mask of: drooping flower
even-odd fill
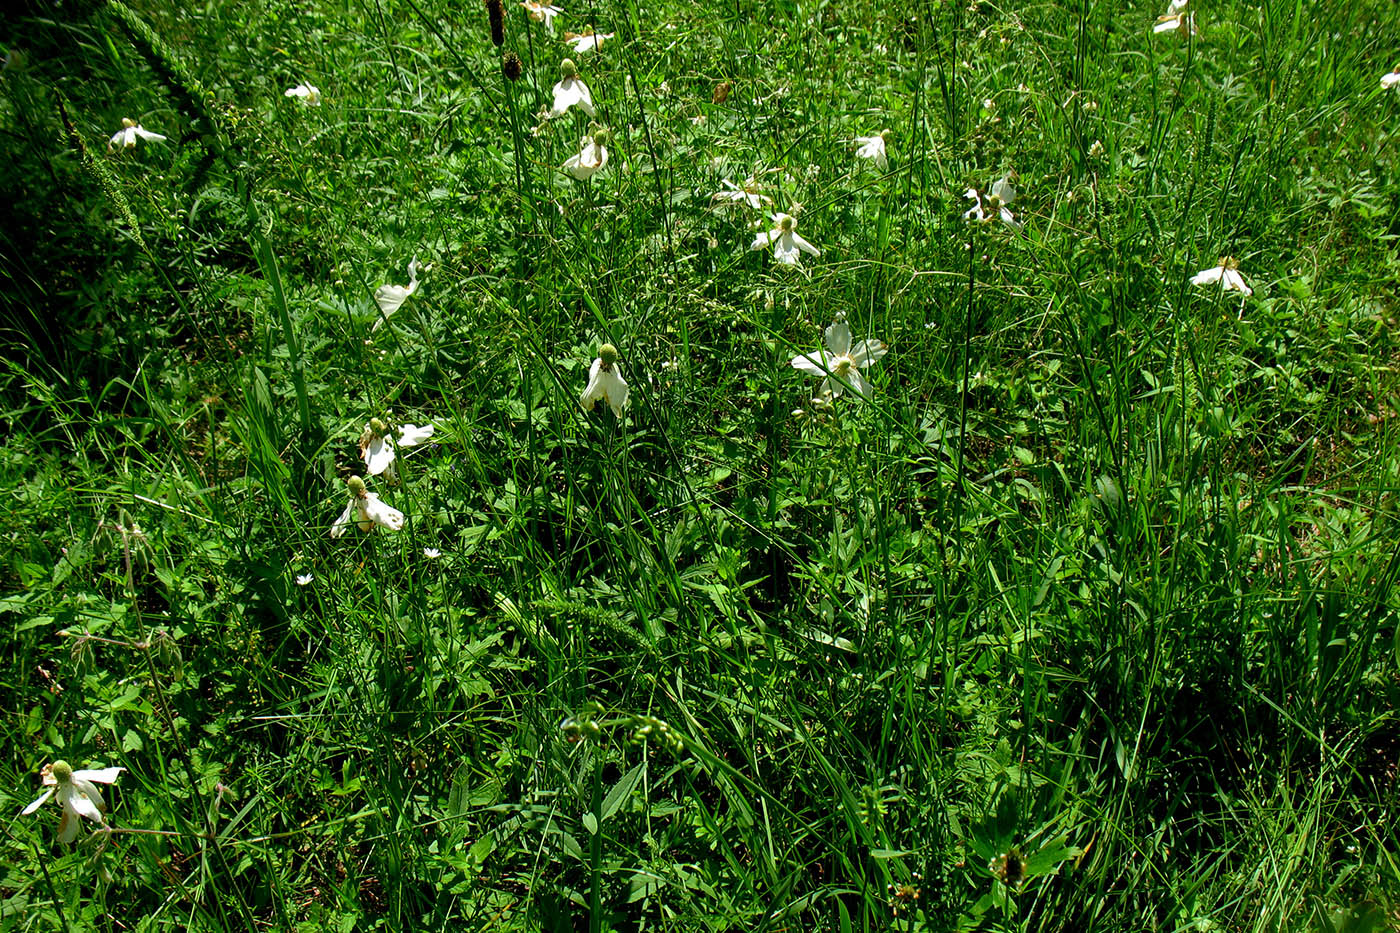
[[[353,521],[361,532],[373,532],[378,525],[398,532],[403,526],[405,519],[402,513],[383,502],[376,493],[368,491],[363,479],[358,476],[351,476],[347,484],[351,494],[350,502],[331,527],[330,534],[332,538],[342,537]]]
[[[713,195],[713,200],[737,203],[741,202],[754,209],[760,209],[773,203],[772,198],[761,192],[759,185],[753,176],[749,176],[742,185],[736,185],[725,178],[722,182],[726,190],[721,190]]]
[[[770,244],[774,245],[774,255],[779,263],[795,266],[799,264],[799,249],[814,256],[820,256],[820,251],[809,242],[796,233],[796,220],[790,214],[777,213],[771,216],[776,226],[768,231],[759,233],[751,245],[750,250],[762,250]]]
[[[963,214],[965,219],[986,222],[993,219],[999,219],[1005,225],[1016,230],[1021,229],[1021,224],[1017,222],[1007,205],[1013,202],[1017,194],[1008,177],[1004,176],[992,185],[991,193],[985,196],[976,189],[970,188],[965,192],[964,197],[973,200],[975,205]]]
[[[866,137],[856,137],[855,141],[860,147],[856,153],[859,158],[871,160],[880,171],[886,171],[888,167],[886,140],[891,131],[887,129],[881,131],[878,135]]]
[[[1225,256],[1220,258],[1219,264],[1199,272],[1190,279],[1191,284],[1199,286],[1219,283],[1222,290],[1236,290],[1247,296],[1252,295],[1252,290],[1238,270],[1238,262],[1231,257]]]
[[[67,844],[77,836],[80,816],[105,826],[102,812],[106,806],[101,793],[93,782],[112,784],[125,769],[121,767],[92,770],[74,770],[66,761],[58,760],[44,767],[41,772],[42,784],[50,788],[23,810],[21,815],[28,815],[34,812],[56,793],[57,799],[63,810],[59,831],[59,840]]]
[[[563,165],[564,170],[578,180],[586,180],[607,165],[608,153],[606,146],[608,135],[606,130],[593,123],[589,135],[584,136],[580,142],[580,152],[569,158]]]
[[[554,86],[553,91],[554,104],[548,114],[548,118],[557,118],[567,112],[571,106],[577,105],[590,117],[596,116],[596,111],[591,98],[591,94],[587,86],[578,75],[576,66],[571,59],[565,58],[560,65],[561,81]]]
[[[614,37],[615,33],[596,33],[592,26],[588,26],[583,33],[565,32],[565,40],[573,49],[575,53],[582,54],[601,47],[604,41]]]
[[[525,9],[530,19],[539,22],[543,22],[547,31],[550,35],[554,34],[553,18],[563,11],[555,6],[535,0],[522,0],[521,4]]]
[[[393,464],[396,458],[396,446],[388,426],[379,418],[372,418],[363,431],[358,443],[361,457],[365,463],[367,472],[370,476],[384,474],[389,481],[393,480]],[[397,446],[406,448],[422,444],[434,434],[435,426],[431,424],[421,427],[411,424],[400,426]]]
[[[848,383],[861,396],[869,396],[871,387],[860,372],[888,353],[888,347],[880,340],[867,338],[853,344],[849,325],[840,318],[825,330],[826,350],[795,356],[790,364],[802,372],[825,377],[820,395],[840,396]]]
[[[379,307],[381,314],[372,327],[372,332],[378,330],[405,302],[419,287],[418,274],[421,268],[416,257],[408,265],[410,281],[407,286],[388,284],[382,285],[375,290],[374,298]]]
[[[607,402],[616,417],[620,418],[628,400],[629,391],[628,386],[621,374],[617,349],[611,344],[605,343],[599,349],[599,355],[590,368],[589,381],[580,398],[581,406],[588,411],[592,411],[600,400]]]
[[[110,137],[108,147],[109,152],[116,148],[130,149],[135,147],[138,138],[154,141],[164,141],[168,137],[147,130],[138,123],[128,118],[123,118],[122,122],[123,128]]]
[[[321,93],[317,87],[308,83],[303,83],[285,91],[284,96],[290,98],[297,98],[302,105],[319,107],[321,103]]]
[[[1390,89],[1400,84],[1400,65],[1397,65],[1394,70],[1381,76],[1380,81],[1382,89]]]
[[[1153,28],[1153,32],[1157,34],[1176,32],[1183,38],[1200,34],[1194,20],[1194,14],[1187,10],[1189,0],[1171,0],[1166,14],[1159,16]]]

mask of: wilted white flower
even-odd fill
[[[888,163],[886,145],[886,140],[891,131],[887,129],[881,131],[878,135],[866,137],[857,137],[855,141],[860,147],[857,152],[857,157],[872,160],[880,171],[887,171]]]
[[[553,91],[554,104],[548,115],[552,119],[561,116],[573,106],[577,105],[590,117],[596,116],[596,110],[593,104],[590,91],[584,82],[578,77],[577,68],[572,60],[565,58],[560,65],[561,81],[554,86]]]
[[[314,577],[312,573],[308,572],[308,573],[300,574],[295,578],[297,586],[306,586],[313,582]]]
[[[965,219],[981,222],[999,218],[1003,224],[1013,229],[1019,230],[1021,226],[1007,207],[1015,199],[1017,192],[1005,175],[992,185],[991,194],[984,197],[977,189],[969,188],[963,196],[974,201],[974,205],[964,215]]]
[[[554,34],[553,18],[563,11],[559,7],[533,0],[522,0],[522,4],[531,20],[544,23],[547,31],[550,35]]]
[[[608,151],[605,145],[608,137],[607,131],[594,124],[589,135],[583,137],[580,142],[580,152],[569,158],[563,165],[564,170],[578,180],[586,180],[607,165]]]
[[[376,493],[368,491],[363,480],[358,476],[352,476],[348,481],[351,499],[345,510],[332,525],[330,532],[331,537],[338,538],[344,534],[353,521],[362,532],[372,532],[379,526],[395,531],[402,529],[405,519],[402,513],[383,502]]]
[[[621,375],[617,350],[613,345],[605,343],[599,349],[599,357],[593,361],[589,374],[589,381],[580,398],[581,404],[585,410],[592,411],[600,400],[606,401],[616,417],[621,417],[623,408],[627,405],[629,392],[628,385]]]
[[[393,463],[396,458],[395,443],[387,425],[381,419],[373,418],[366,426],[358,442],[360,454],[370,476],[384,474],[392,480]],[[400,427],[397,446],[406,448],[422,444],[432,436],[435,430],[435,425],[418,426],[410,424]]]
[[[1381,76],[1380,81],[1383,89],[1389,89],[1394,87],[1400,83],[1400,64],[1394,70]]]
[[[799,249],[814,256],[820,256],[820,251],[814,246],[795,232],[796,220],[789,214],[777,213],[771,216],[775,227],[768,231],[759,233],[751,245],[750,250],[759,250],[773,244],[775,258],[782,264],[799,265]]]
[[[1187,10],[1189,0],[1171,0],[1166,13],[1158,18],[1153,28],[1153,33],[1163,33],[1176,32],[1183,38],[1193,35],[1199,35],[1199,30],[1194,23],[1194,15]]]
[[[109,152],[116,148],[129,149],[135,147],[138,138],[154,141],[164,141],[168,137],[147,130],[139,124],[128,118],[123,118],[122,122],[123,128],[110,137],[108,147]]]
[[[1218,283],[1222,290],[1236,290],[1247,296],[1252,295],[1252,290],[1238,270],[1238,262],[1231,257],[1221,257],[1218,265],[1201,271],[1192,277],[1190,281],[1193,285],[1208,285]]]
[[[56,793],[57,799],[63,810],[59,831],[59,840],[67,844],[76,837],[79,827],[79,816],[105,826],[102,813],[106,805],[100,792],[93,782],[112,784],[125,769],[121,767],[92,770],[75,770],[65,761],[59,759],[41,770],[41,783],[49,788],[23,810],[21,815],[28,815],[34,812]]]
[[[602,46],[604,40],[613,38],[615,33],[596,33],[591,25],[582,33],[565,33],[565,40],[573,49],[578,54],[586,53]]]
[[[416,257],[407,265],[411,283],[406,286],[388,284],[382,285],[375,290],[374,298],[379,307],[381,314],[372,327],[372,332],[378,330],[405,302],[419,287],[418,274],[421,268]]]
[[[290,98],[298,98],[301,103],[307,106],[321,106],[321,92],[314,85],[303,83],[285,91],[284,96]]]
[[[859,395],[869,395],[870,386],[860,371],[885,355],[889,350],[882,341],[868,338],[853,344],[849,325],[843,320],[838,320],[825,330],[826,350],[795,356],[791,362],[792,366],[803,372],[824,377],[821,396],[841,396],[847,382]],[[813,407],[818,407],[814,398]]]
[[[741,186],[733,183],[726,179],[721,182],[726,189],[713,194],[713,200],[719,201],[742,202],[754,209],[760,209],[766,205],[772,205],[772,198],[761,193],[759,186],[753,176],[749,176]]]

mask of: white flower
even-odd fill
[[[1193,35],[1200,35],[1199,30],[1194,23],[1194,15],[1186,10],[1190,0],[1171,0],[1166,13],[1158,18],[1153,28],[1153,32],[1158,34],[1176,31],[1183,38]]]
[[[295,578],[297,586],[306,586],[313,582],[314,577],[312,573],[308,572],[308,573],[300,574]]]
[[[605,143],[608,135],[600,128],[596,128],[594,132],[580,140],[580,152],[569,158],[563,165],[564,170],[578,180],[586,180],[607,164],[608,153]]]
[[[102,812],[105,808],[103,797],[93,782],[113,783],[125,768],[117,767],[95,770],[75,770],[65,761],[59,760],[43,768],[41,772],[42,783],[49,788],[37,799],[24,808],[21,815],[27,815],[34,812],[56,793],[57,799],[63,810],[59,831],[59,840],[65,843],[71,842],[77,835],[79,827],[78,817],[83,817],[105,826]]]
[[[581,405],[585,410],[592,411],[600,400],[607,402],[616,417],[621,417],[623,408],[627,405],[629,392],[628,385],[621,375],[617,351],[613,345],[604,343],[599,349],[599,357],[595,359],[590,369],[588,383],[580,398]]]
[[[321,103],[321,92],[314,85],[303,83],[285,91],[284,96],[289,98],[296,97],[303,105],[319,107]]]
[[[1400,65],[1397,65],[1395,70],[1381,76],[1380,81],[1382,89],[1390,89],[1400,83]]]
[[[721,182],[727,190],[723,190],[713,195],[713,200],[719,201],[742,202],[754,209],[761,209],[765,206],[773,203],[772,198],[760,192],[758,182],[751,176],[745,180],[742,186],[734,184],[726,179]]]
[[[138,138],[154,141],[165,141],[167,137],[147,130],[139,124],[127,118],[123,118],[122,122],[123,128],[110,137],[108,147],[109,152],[116,147],[127,149],[135,147]]]
[[[560,64],[561,81],[554,86],[553,91],[554,104],[548,114],[548,118],[556,118],[563,115],[573,106],[577,105],[590,117],[596,116],[596,110],[593,104],[590,91],[584,82],[578,76],[576,67],[572,60],[566,58]]]
[[[1013,201],[1018,194],[1005,175],[992,185],[991,194],[984,199],[983,195],[975,189],[969,188],[963,196],[974,201],[974,205],[964,215],[964,219],[984,222],[998,217],[1004,225],[1016,230],[1022,229],[1013,214],[1006,206]]]
[[[396,458],[395,444],[387,425],[377,417],[366,425],[358,442],[361,457],[369,475],[384,475],[392,479],[393,462]],[[435,426],[430,424],[422,427],[410,424],[400,427],[398,446],[406,448],[422,444],[434,434]]]
[[[814,256],[820,256],[820,251],[814,246],[795,232],[796,220],[789,214],[777,213],[771,216],[776,226],[770,230],[759,234],[751,245],[750,250],[759,250],[773,244],[775,257],[781,264],[792,265],[799,265],[799,249]]]
[[[547,31],[550,35],[554,34],[553,18],[563,11],[559,7],[533,0],[522,0],[522,4],[531,20],[544,23]]]
[[[882,341],[866,338],[852,345],[851,329],[843,320],[838,320],[825,330],[826,350],[811,354],[798,355],[792,359],[791,365],[801,371],[825,377],[821,395],[840,396],[847,383],[860,395],[869,395],[870,386],[860,371],[885,355],[889,350]]]
[[[1221,258],[1219,264],[1199,272],[1190,279],[1192,285],[1207,285],[1219,283],[1222,290],[1236,290],[1247,296],[1252,295],[1252,290],[1238,270],[1238,262],[1229,256]]]
[[[416,257],[407,265],[411,283],[407,286],[385,284],[376,289],[374,297],[382,314],[372,327],[372,332],[378,330],[405,302],[419,287],[418,274],[421,268]]]
[[[861,146],[856,153],[859,158],[871,160],[880,171],[887,171],[888,163],[886,145],[886,138],[890,131],[884,130],[878,135],[866,137],[856,137],[855,142]]]
[[[604,40],[613,38],[615,34],[611,33],[604,34],[595,32],[591,26],[586,28],[585,32],[577,34],[565,32],[565,41],[573,48],[574,52],[580,54],[591,51],[602,46]]]
[[[333,524],[330,531],[331,538],[340,538],[353,521],[362,532],[372,532],[379,526],[395,531],[402,529],[405,519],[402,513],[383,502],[376,493],[367,491],[364,481],[359,476],[353,476],[347,481],[352,496],[346,508]]]
[[[441,555],[440,550],[432,547],[424,547],[423,552],[424,556],[429,559],[438,559]]]

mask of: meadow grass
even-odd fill
[[[5,135],[0,480],[10,512],[0,602],[11,636],[4,681],[0,930],[854,930],[1369,931],[1400,925],[1396,442],[1397,174],[1394,4],[1223,0],[1191,10],[1198,31],[1151,32],[1166,9],[1140,2],[597,4],[565,7],[550,31],[507,2],[503,33],[523,75],[507,80],[482,7],[418,0],[347,3],[41,3],[0,26]],[[401,530],[331,536],[370,419],[436,428],[368,487],[405,518]],[[122,767],[104,817],[64,845],[54,802],[21,816],[55,759],[83,768]],[[838,320],[889,352],[864,371],[870,390],[822,397],[823,378],[797,369]],[[750,245],[778,211],[821,252],[790,267]],[[631,388],[626,409],[579,404],[603,343]],[[545,118],[564,57],[575,61],[598,112]],[[582,182],[561,169],[595,122],[606,129],[607,165]],[[1233,256],[1252,295],[1189,281]],[[125,116],[168,138],[107,151]],[[417,289],[384,321],[375,290],[407,284],[415,257]],[[713,195],[750,177],[770,202],[760,210]],[[857,156],[858,139],[887,129],[888,165]],[[564,32],[615,33],[594,51],[572,52]],[[1000,179],[1016,189],[1008,225],[988,197]],[[974,188],[989,219],[968,221]],[[283,93],[305,82],[320,103]]]

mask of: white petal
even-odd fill
[[[820,251],[809,242],[799,235],[793,232],[790,235],[792,242],[800,249],[810,255],[816,256],[820,256]]]
[[[628,402],[629,392],[628,386],[621,374],[619,365],[614,363],[611,371],[600,371],[599,376],[600,384],[606,400],[612,409],[615,416],[620,418]]]
[[[589,381],[580,398],[580,403],[585,410],[592,411],[596,405],[597,401],[604,398],[605,394],[601,386],[599,379],[602,364],[600,359],[595,359],[590,369],[589,376]]]
[[[1176,31],[1180,25],[1179,17],[1175,16],[1161,18],[1157,24],[1153,27],[1153,32],[1158,34]]]
[[[847,374],[847,378],[854,390],[861,395],[868,396],[871,394],[871,387],[858,368],[851,368]]]
[[[999,210],[999,216],[1002,223],[1008,227],[1017,230],[1021,230],[1021,224],[1015,220],[1014,214],[1007,208],[1003,206]]]
[[[1400,82],[1400,72],[1391,72],[1382,76],[1380,80],[1382,88],[1388,89]]]
[[[1199,272],[1191,278],[1190,283],[1194,285],[1204,285],[1216,283],[1220,281],[1225,270],[1224,266],[1218,265]]]
[[[127,769],[120,767],[112,767],[103,769],[89,770],[74,770],[73,775],[74,781],[94,781],[102,783],[114,783],[120,774]]]
[[[423,443],[433,436],[435,429],[435,425],[430,424],[421,427],[410,424],[400,427],[399,446],[408,447],[416,446]]]
[[[801,371],[812,375],[825,376],[831,367],[832,360],[825,351],[819,351],[814,354],[800,355],[793,358],[790,365]]]
[[[772,242],[782,235],[780,228],[768,231],[759,233],[751,245],[750,250],[761,250],[765,248]]]
[[[591,100],[591,95],[586,85],[579,77],[573,76],[562,80],[554,86],[554,104],[550,114],[555,117],[565,114],[570,107],[577,105],[589,116],[596,116],[596,111]]]
[[[992,195],[996,197],[1004,204],[1012,203],[1017,195],[1017,191],[1005,176],[994,183],[992,187]]]
[[[71,843],[77,836],[81,822],[76,813],[71,808],[65,807],[60,821],[58,839],[64,843]]]
[[[75,784],[59,787],[58,797],[65,810],[69,810],[81,816],[98,823],[103,822],[102,814],[93,801],[80,791]]]
[[[383,502],[376,493],[368,492],[361,506],[361,512],[370,521],[394,531],[400,530],[403,526],[405,519],[403,513]]]
[[[1229,269],[1225,269],[1222,278],[1222,286],[1226,289],[1232,289],[1240,292],[1247,296],[1252,295],[1252,289],[1248,286],[1243,277],[1237,270]]]
[[[413,292],[412,287],[387,284],[379,287],[374,294],[375,301],[385,316],[391,315],[399,309]]]
[[[21,815],[27,815],[31,814],[41,807],[53,795],[54,790],[51,788],[42,793],[40,797],[35,800],[28,805],[21,811]]]
[[[882,341],[868,338],[862,340],[857,343],[851,353],[852,360],[860,367],[866,367],[887,354],[888,348]]]
[[[339,538],[347,531],[357,507],[356,501],[352,498],[350,503],[343,512],[336,520],[331,527],[329,535],[333,538]]]
[[[375,437],[365,449],[363,457],[370,475],[379,475],[389,468],[397,455],[391,440],[387,437]]]
[[[168,138],[163,135],[145,130],[144,128],[139,125],[131,129],[134,134],[144,139],[156,141],[163,141]]]
[[[774,240],[775,250],[775,258],[781,263],[791,265],[797,265],[799,261],[798,247],[795,241],[796,235],[790,231],[786,232],[779,231],[779,236]]]
[[[825,332],[825,341],[828,349],[837,357],[849,354],[851,345],[851,332],[848,324],[844,321],[837,321],[828,327]]]

